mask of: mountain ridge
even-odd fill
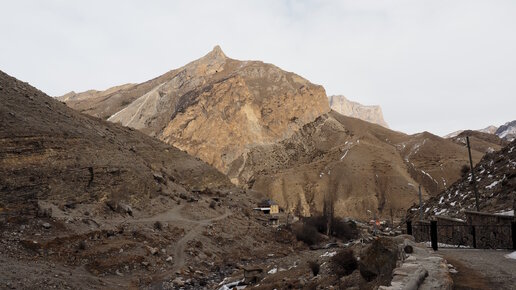
[[[344,116],[330,109],[329,102],[323,87],[315,85],[293,73],[286,72],[275,66],[258,61],[240,61],[229,58],[217,47],[205,56],[148,82],[111,92],[104,97],[93,96],[87,107],[72,101],[66,103],[73,108],[86,108],[85,112],[94,115],[99,112],[110,121],[135,128],[189,153],[214,166],[229,177],[232,182],[275,199],[286,211],[299,211],[305,216],[321,211],[324,196],[329,192],[338,192],[338,214],[364,218],[368,209],[385,215],[390,208],[396,211],[395,216],[401,215],[416,197],[415,184],[422,184],[424,197],[435,195],[459,177],[461,167],[468,163],[467,152],[464,146],[426,132],[408,135],[357,118]],[[473,149],[474,162],[480,160],[482,152]],[[119,110],[105,105],[112,97]],[[122,100],[131,101],[125,106],[119,106]]]

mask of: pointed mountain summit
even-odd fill
[[[216,45],[208,55],[210,55],[217,58],[227,58],[223,51],[219,45]]]
[[[137,129],[186,151],[213,165],[221,171],[226,173],[228,164],[243,154],[249,148],[256,145],[271,144],[290,136],[304,125],[330,110],[326,95],[322,86],[316,85],[293,73],[287,72],[271,64],[267,64],[260,61],[241,61],[228,58],[219,46],[215,46],[208,54],[180,68],[170,71],[159,77],[140,84],[126,86],[92,94],[86,94],[80,98],[61,97],[68,105],[82,112]]]

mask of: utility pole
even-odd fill
[[[423,219],[423,215],[422,202],[422,198],[421,185],[419,185],[419,205],[420,217],[420,221],[424,220]]]
[[[392,229],[394,228],[393,215],[393,211],[391,206],[390,211],[391,225],[390,225]]]
[[[376,236],[377,232],[377,226],[376,222],[377,218],[376,216],[376,212],[374,212],[373,215],[374,222],[373,229],[373,235]]]
[[[470,144],[469,137],[470,136],[466,136],[468,150],[469,158],[471,173],[472,182],[473,188],[475,195],[475,197],[476,211],[479,212],[479,201],[478,192],[476,184],[476,179],[474,175],[474,171],[472,159]]]

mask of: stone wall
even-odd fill
[[[461,247],[466,247],[506,249],[512,249],[513,245],[511,228],[511,224],[514,220],[514,216],[505,216],[478,212],[468,211],[466,214],[466,221],[461,220],[444,216],[433,216],[437,223],[437,239],[439,244]],[[413,235],[416,241],[421,242],[430,241],[430,221],[416,221],[412,227]]]
[[[437,231],[438,235],[438,242],[442,244],[468,247],[474,247],[473,240],[472,229],[470,225],[464,221],[459,219],[451,218],[443,216],[434,216],[437,221],[438,229]]]
[[[512,248],[511,222],[514,221],[514,216],[508,216],[491,214],[478,212],[468,211],[466,214],[467,224],[475,226],[476,242],[477,248]]]
[[[412,225],[412,234],[417,242],[431,241],[430,240],[430,222],[428,221],[415,221]]]

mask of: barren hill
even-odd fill
[[[489,126],[483,129],[475,130],[477,132],[485,133],[489,134],[493,134],[506,141],[510,142],[516,139],[516,120],[514,121],[510,121],[498,127],[494,126]],[[457,136],[465,131],[472,131],[470,130],[460,130],[448,134],[443,137],[446,138],[452,138]]]
[[[516,202],[516,140],[509,144],[498,151],[486,154],[478,164],[474,168],[474,172],[477,183],[479,195],[479,202],[480,212],[501,213],[508,212],[514,209],[513,201]],[[467,173],[456,182],[444,191],[428,200],[423,203],[424,220],[433,215],[443,215],[451,217],[465,218],[464,210],[475,210],[475,197],[473,189],[471,173]],[[414,206],[408,212],[409,216],[418,215],[418,206]]]
[[[79,113],[27,84],[0,72],[0,207],[0,280],[2,287],[26,289],[114,289],[159,288],[172,289],[184,286],[188,289],[213,288],[234,270],[232,265],[243,260],[252,261],[271,255],[282,256],[293,252],[293,237],[289,232],[273,230],[264,226],[258,214],[250,211],[256,201],[253,196],[233,187],[226,176],[204,162],[180,150],[135,130]]]
[[[324,89],[320,86],[312,84],[296,74],[284,71],[273,65],[257,61],[240,61],[228,58],[218,46],[207,55],[180,68],[169,72],[157,78],[141,84],[120,86],[103,92],[96,91],[66,95],[60,98],[71,107],[88,114],[101,117],[137,129],[186,151],[190,154],[198,157],[225,173],[228,165],[251,147],[257,145],[272,144],[290,136],[305,124],[314,120],[319,116],[330,111]]]
[[[379,106],[369,106],[363,105],[359,103],[348,100],[345,96],[339,95],[333,95],[329,97],[330,108],[335,111],[343,115],[356,118],[373,123],[378,124],[384,127],[388,128],[388,126],[384,119],[381,107]]]
[[[184,192],[194,189],[215,188],[229,185],[227,178],[210,166],[179,150],[132,129],[123,127],[78,113],[30,86],[9,76],[0,72],[1,94],[0,114],[2,122],[0,130],[0,147],[2,184],[0,200],[2,211],[9,211],[13,203],[17,201],[35,207],[38,199],[50,199],[63,203],[74,203],[89,200],[105,200],[114,199],[133,204],[136,208],[148,206],[146,199],[160,191],[166,194]]]
[[[422,184],[424,197],[436,195],[459,177],[461,166],[468,164],[467,151],[465,147],[426,132],[421,134],[407,135],[357,119],[343,116],[333,111],[323,115],[313,122],[306,125],[292,136],[276,144],[255,147],[248,153],[233,162],[228,173],[230,177],[258,191],[266,192],[288,210],[299,211],[303,214],[322,212],[324,196],[334,194],[336,198],[336,214],[367,218],[372,216],[372,212],[376,212],[385,217],[389,217],[391,208],[395,216],[400,216],[417,200],[417,185]],[[475,161],[481,159],[482,153],[473,151]]]

